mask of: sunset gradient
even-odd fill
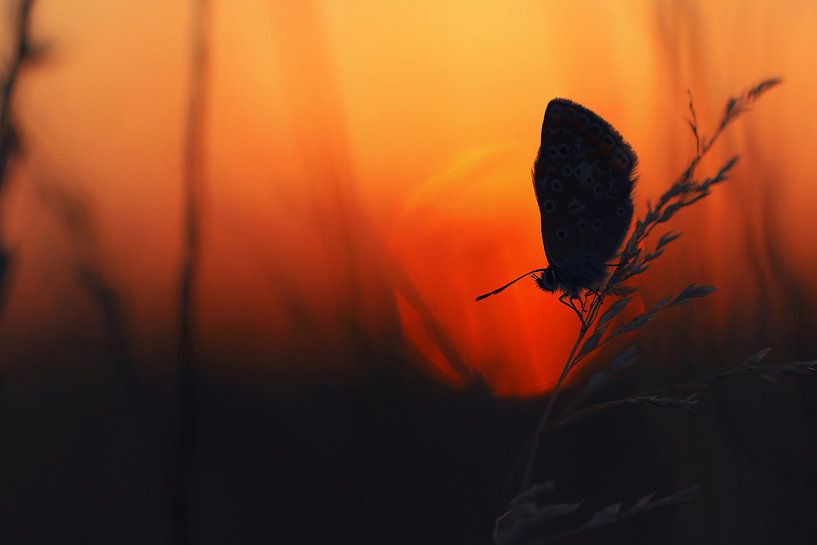
[[[692,92],[702,130],[710,134],[728,97],[769,76],[785,80],[723,136],[700,172],[707,175],[735,153],[742,156],[731,179],[702,204],[680,214],[674,226],[685,234],[641,281],[638,304],[646,306],[692,282],[718,285],[720,292],[695,307],[678,309],[646,344],[655,356],[725,335],[750,351],[758,336],[774,340],[787,323],[789,302],[812,300],[814,288],[792,295],[791,284],[814,284],[817,200],[817,101],[816,5],[809,0],[566,2],[546,1],[280,2],[248,0],[213,2],[210,30],[201,274],[196,290],[201,363],[209,372],[233,380],[298,377],[315,373],[347,378],[402,360],[455,387],[479,378],[499,395],[531,395],[553,385],[577,331],[576,317],[528,281],[477,304],[473,298],[530,269],[546,266],[530,175],[545,106],[552,97],[568,97],[596,111],[622,132],[640,158],[635,215],[681,173],[695,149],[687,123],[687,88]],[[23,384],[42,374],[83,374],[104,351],[99,313],[77,278],[77,264],[90,262],[119,293],[126,311],[130,347],[148,377],[173,375],[177,280],[182,233],[182,156],[190,55],[190,7],[188,1],[39,2],[34,15],[34,36],[49,48],[43,62],[22,74],[15,107],[27,151],[2,194],[2,233],[16,260],[0,332],[1,367]],[[62,204],[70,200],[86,211],[84,229],[67,229]],[[76,356],[50,364],[46,356],[69,351]]]

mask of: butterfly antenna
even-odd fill
[[[495,295],[501,292],[513,284],[529,275],[532,275],[533,273],[546,271],[546,269],[540,268],[528,272],[509,282],[501,287],[494,290],[488,293],[481,295],[476,298],[476,301],[479,301],[493,295]]]

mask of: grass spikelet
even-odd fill
[[[669,245],[681,236],[681,232],[669,230],[649,250],[646,241],[657,227],[672,220],[677,213],[709,196],[715,186],[727,180],[739,157],[734,156],[722,164],[714,174],[699,180],[696,168],[723,132],[761,96],[781,83],[780,79],[769,77],[737,96],[729,98],[713,133],[708,137],[701,132],[691,92],[689,96],[689,125],[695,144],[695,154],[681,174],[653,203],[648,200],[645,213],[638,218],[606,282],[600,290],[582,292],[579,305],[571,305],[579,321],[579,331],[533,435],[517,497],[511,503],[507,512],[496,522],[495,543],[505,545],[520,543],[545,543],[620,522],[658,507],[673,505],[690,500],[698,489],[696,485],[657,499],[652,494],[645,496],[626,509],[620,502],[598,510],[583,521],[548,533],[547,526],[551,519],[574,515],[582,502],[551,501],[544,503],[532,500],[543,488],[533,483],[533,475],[542,442],[549,431],[614,408],[626,406],[645,406],[674,409],[692,410],[698,403],[698,394],[712,384],[740,375],[750,374],[774,382],[773,375],[817,375],[817,361],[796,362],[783,365],[762,365],[768,349],[759,352],[731,370],[688,382],[582,408],[578,408],[606,382],[610,372],[634,361],[634,349],[630,347],[620,354],[606,367],[596,372],[554,423],[551,418],[564,381],[582,360],[617,336],[637,332],[660,312],[703,298],[718,290],[713,286],[691,283],[676,296],[669,295],[645,312],[619,325],[615,324],[638,287],[624,282],[648,271],[651,263],[662,256]],[[602,313],[602,308],[609,297],[618,299]],[[535,526],[539,533],[530,535]]]

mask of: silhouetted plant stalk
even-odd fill
[[[180,363],[179,396],[180,407],[178,460],[176,464],[177,478],[173,499],[177,542],[181,545],[189,543],[189,499],[197,430],[197,397],[198,377],[195,365],[196,317],[195,294],[201,243],[200,236],[201,208],[204,161],[204,116],[206,109],[206,88],[209,57],[207,38],[209,23],[210,2],[206,0],[194,0],[192,9],[190,89],[189,93],[184,151],[183,180],[184,188],[183,243],[179,285],[179,357]]]
[[[519,494],[511,503],[507,512],[497,520],[494,536],[497,545],[524,543],[545,543],[629,518],[647,510],[688,500],[697,488],[692,487],[658,499],[646,496],[627,509],[621,509],[621,504],[615,504],[597,512],[586,522],[548,536],[534,535],[522,540],[525,534],[553,519],[575,513],[582,502],[563,504],[542,502],[540,497],[544,485],[531,486],[533,473],[543,440],[549,431],[609,409],[625,405],[646,405],[690,409],[697,403],[696,394],[712,383],[743,374],[756,374],[771,381],[770,373],[817,374],[817,362],[801,362],[779,366],[764,366],[758,365],[769,350],[760,352],[735,369],[705,378],[616,401],[598,404],[577,411],[578,406],[601,386],[609,373],[633,362],[635,353],[631,347],[620,353],[609,366],[591,377],[583,390],[555,424],[551,423],[555,405],[567,376],[585,357],[614,338],[637,331],[663,310],[682,305],[716,291],[713,286],[690,284],[676,296],[669,296],[656,303],[652,308],[624,323],[613,326],[618,316],[628,306],[637,287],[625,283],[649,269],[651,262],[661,256],[668,245],[680,237],[680,232],[670,231],[662,235],[652,249],[648,249],[645,242],[655,228],[669,221],[678,211],[699,201],[710,194],[714,186],[726,180],[738,158],[733,157],[724,163],[715,174],[700,181],[696,177],[696,170],[700,162],[727,127],[751,106],[763,93],[779,84],[780,80],[772,78],[762,81],[739,96],[728,100],[718,125],[710,137],[702,137],[690,92],[688,122],[695,141],[695,155],[678,179],[662,194],[654,206],[648,200],[646,214],[638,219],[618,258],[610,275],[599,291],[584,291],[579,302],[571,301],[570,305],[580,322],[579,331],[536,428],[526,460]],[[680,390],[693,390],[687,398],[663,395]],[[601,314],[601,309],[606,299],[611,296],[620,298]]]
[[[1,78],[2,92],[0,107],[0,192],[3,189],[11,162],[22,150],[20,135],[13,116],[13,101],[20,72],[28,64],[34,62],[42,50],[33,44],[30,37],[30,16],[35,0],[21,0],[17,3],[13,28],[14,34],[14,41],[9,64]],[[8,273],[11,259],[8,251],[0,244],[0,315],[3,310]]]
[[[552,503],[540,505],[541,501],[554,492],[555,486],[551,480],[541,485],[535,485],[524,492],[512,501],[509,510],[497,522],[494,534],[495,545],[544,545],[556,542],[566,538],[622,522],[660,507],[676,505],[691,500],[700,488],[696,484],[665,496],[657,497],[655,493],[650,493],[640,498],[628,507],[623,507],[622,503],[612,504],[595,512],[589,519],[572,528],[564,528],[548,535],[532,536],[525,536],[526,530],[535,525],[540,525],[574,515],[584,502]],[[530,526],[518,524],[520,512],[525,514]]]
[[[33,184],[37,194],[46,209],[51,211],[70,237],[76,251],[77,271],[79,279],[101,311],[106,331],[106,340],[113,360],[115,375],[136,406],[141,402],[141,382],[131,357],[126,335],[124,315],[120,298],[114,288],[107,279],[101,268],[96,241],[97,230],[94,219],[87,205],[80,199],[57,184],[41,180],[35,177]]]
[[[754,375],[774,384],[778,384],[773,375],[789,375],[810,376],[817,375],[817,360],[794,362],[783,364],[759,364],[772,349],[767,348],[753,355],[735,368],[706,377],[660,388],[634,396],[591,405],[575,412],[571,412],[551,425],[549,429],[556,429],[613,408],[638,405],[691,409],[698,403],[697,396],[699,392],[719,382],[745,375]],[[665,395],[692,391],[684,398]]]
[[[59,185],[35,178],[33,184],[41,201],[60,223],[70,237],[76,256],[77,275],[82,286],[99,309],[105,330],[105,339],[112,362],[115,380],[128,402],[125,407],[126,421],[142,439],[149,464],[158,472],[164,467],[165,461],[158,447],[160,441],[151,427],[148,419],[149,411],[145,396],[145,386],[132,355],[127,335],[126,320],[121,297],[104,272],[99,256],[96,235],[98,231],[92,214],[86,203]]]

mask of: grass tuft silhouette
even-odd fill
[[[738,160],[737,156],[727,159],[713,175],[700,180],[697,176],[697,167],[724,131],[730,125],[766,92],[782,83],[779,78],[768,78],[735,97],[729,98],[713,134],[707,138],[700,131],[691,92],[688,105],[690,116],[687,121],[695,142],[695,154],[683,172],[658,199],[654,205],[648,200],[645,214],[637,220],[601,290],[583,290],[576,304],[572,299],[569,305],[579,320],[579,331],[538,423],[527,455],[518,495],[511,502],[506,512],[496,522],[493,539],[497,545],[528,544],[543,544],[623,521],[658,507],[673,505],[690,500],[698,489],[698,484],[656,499],[651,493],[626,509],[619,502],[581,518],[580,508],[584,502],[563,502],[553,497],[554,483],[533,484],[533,474],[543,441],[550,431],[610,409],[625,406],[651,406],[692,410],[698,402],[697,395],[712,384],[741,375],[752,374],[774,383],[773,375],[817,375],[817,360],[775,365],[761,364],[770,349],[761,350],[733,369],[710,376],[616,400],[580,408],[583,403],[602,387],[612,373],[635,362],[635,352],[632,346],[626,348],[588,379],[583,387],[554,422],[553,417],[555,405],[567,377],[588,356],[615,338],[637,332],[660,312],[712,294],[718,289],[713,286],[691,283],[677,295],[669,295],[647,310],[623,323],[616,323],[638,289],[631,281],[645,272],[682,233],[667,230],[650,249],[646,241],[657,227],[668,222],[681,210],[709,196],[716,185],[726,181]],[[601,311],[607,298],[615,298],[615,302]]]

